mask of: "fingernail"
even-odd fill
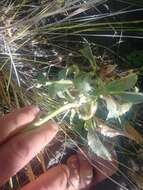
[[[40,112],[40,108],[37,106],[31,106],[30,108],[31,110],[35,115],[39,113]]]

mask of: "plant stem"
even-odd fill
[[[42,125],[48,121],[61,113],[66,111],[67,110],[71,109],[72,108],[78,107],[81,105],[79,103],[75,102],[74,103],[70,103],[63,106],[58,109],[49,115],[48,115],[42,119],[35,123],[34,124],[35,127],[41,126]]]
[[[73,82],[70,80],[61,80],[57,81],[49,81],[44,84],[45,85],[41,84],[39,84],[35,87],[40,88],[42,86],[48,86],[53,84],[57,84],[62,85],[60,84],[65,85],[73,85]]]

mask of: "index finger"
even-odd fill
[[[28,163],[34,157],[51,141],[58,131],[58,127],[56,123],[51,121],[34,130],[28,131],[24,133],[22,133],[16,136],[0,147],[0,185],[5,183],[8,179],[10,177],[14,175]]]
[[[38,107],[36,106],[27,106],[29,107],[22,108],[11,113],[7,114],[4,116],[0,118],[0,144],[7,138],[12,135],[19,131],[20,130],[26,125],[27,125],[33,121],[36,117],[40,111]]]

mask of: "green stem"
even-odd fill
[[[73,82],[70,80],[60,80],[58,81],[46,82],[46,85],[50,85],[54,83],[55,84],[71,84],[72,86]]]
[[[49,81],[44,84],[37,84],[36,87],[39,88],[43,86],[49,86],[53,84],[57,84],[62,85],[60,84],[65,85],[71,85],[69,86],[73,85],[73,82],[70,80],[61,80],[57,81]]]
[[[65,112],[67,110],[78,107],[81,105],[77,103],[70,103],[68,104],[67,104],[61,107],[49,115],[35,123],[34,124],[33,126],[37,127],[42,125],[48,121],[61,113]]]

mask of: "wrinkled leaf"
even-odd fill
[[[129,92],[120,92],[118,97],[123,101],[126,102],[134,104],[138,104],[143,102],[143,93]]]
[[[123,103],[121,104],[110,96],[105,96],[107,97],[103,97],[103,98],[106,102],[108,112],[107,119],[107,120],[113,118],[119,118],[117,117],[121,116],[129,111],[132,106],[132,104],[130,103]]]
[[[75,88],[77,88],[80,92],[85,93],[89,92],[90,90],[91,92],[92,87],[91,87],[89,82],[89,78],[84,75],[81,75],[75,79],[74,82]]]
[[[62,70],[58,73],[58,79],[61,80],[66,79],[68,73],[68,69],[66,68]]]
[[[118,104],[118,110],[119,116],[123,116],[121,115],[125,114],[130,111],[131,107],[132,107],[132,103],[124,103],[122,104]]]
[[[65,80],[69,75],[71,79],[71,76],[73,78],[79,75],[80,71],[77,65],[73,65],[67,68],[62,69],[58,74],[58,79],[61,80]]]
[[[117,104],[114,99],[109,96],[107,97],[102,98],[106,101],[107,111],[108,109],[108,114],[106,119],[109,120],[107,119],[115,118],[119,117],[118,112]]]
[[[45,83],[47,80],[47,73],[43,72],[39,72],[37,79],[40,84],[45,84]]]
[[[120,79],[109,82],[106,86],[106,91],[109,92],[118,92],[122,91],[129,90],[134,87],[137,81],[137,75],[135,74],[131,74],[125,77],[123,77]]]
[[[90,45],[87,43],[86,42],[86,47],[85,45],[84,49],[81,50],[82,55],[86,58],[94,69],[95,71],[97,68],[96,61],[91,49]]]
[[[54,98],[58,93],[61,95],[73,85],[70,84],[65,84],[67,83],[64,84],[60,83],[62,84],[54,82],[50,85],[49,84],[48,90],[49,96]]]
[[[112,138],[118,136],[123,136],[128,137],[128,135],[126,131],[121,131],[114,129],[110,127],[105,123],[99,119],[96,118],[97,125],[97,129],[96,130],[102,134],[104,136]]]
[[[92,127],[94,126],[89,126],[88,129],[88,133],[87,138],[89,147],[90,147],[93,152],[94,153],[98,156],[104,159],[105,160],[112,160],[111,155],[101,141],[96,132],[95,128]]]
[[[91,119],[94,115],[97,109],[97,102],[95,101],[91,101],[89,102],[88,102],[84,104],[81,106],[80,107],[78,111],[79,118],[84,119],[82,120],[87,120]]]
[[[100,77],[104,80],[108,81],[111,79],[109,78],[114,78],[115,72],[115,68],[116,70],[117,65],[113,64],[115,65],[108,64],[106,65],[101,66],[100,71]]]

